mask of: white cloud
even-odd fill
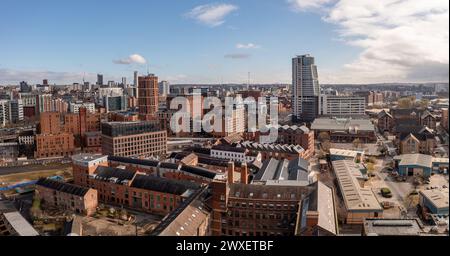
[[[305,11],[309,10],[314,9],[324,8],[324,6],[331,3],[337,1],[335,0],[287,0],[287,1],[292,7],[295,11]]]
[[[349,63],[344,64],[342,69],[333,73],[326,74],[332,81],[326,82],[358,82],[429,81],[448,81],[449,55],[449,2],[444,0],[431,0],[427,1],[419,0],[360,0],[356,1],[342,0],[335,2],[323,0],[317,2],[321,4],[309,4],[310,1],[298,0],[288,2],[295,3],[297,8],[303,8],[312,7],[322,9],[324,21],[334,24],[338,27],[337,33],[342,40],[349,45],[361,48],[361,52],[357,59]]]
[[[135,64],[144,64],[147,62],[145,58],[138,54],[132,54],[126,58],[115,60],[113,60],[113,63],[118,64],[126,65]]]
[[[255,49],[260,48],[260,46],[252,43],[242,44],[240,43],[236,45],[236,48],[239,49]]]
[[[234,11],[235,11],[239,8],[237,6],[230,4],[208,4],[206,5],[201,5],[194,8],[186,14],[186,17],[194,19],[199,22],[208,26],[213,27],[222,25],[225,21],[225,17]]]

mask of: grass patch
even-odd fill
[[[0,176],[0,182],[6,182],[10,183],[21,182],[29,180],[36,180],[42,177],[48,177],[58,175],[63,176],[67,178],[70,178],[72,172],[70,167],[65,168],[53,170],[47,170],[37,171],[22,173],[12,174]]]

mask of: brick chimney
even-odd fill
[[[229,163],[228,161],[227,172],[227,180],[229,184],[235,183],[234,182],[234,171],[235,169],[234,162],[230,161]]]
[[[242,163],[241,168],[241,183],[246,184],[250,183],[249,182],[249,177],[247,163]]]

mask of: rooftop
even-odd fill
[[[286,186],[282,185],[276,186],[250,184],[235,183],[231,184],[230,183],[229,198],[244,198],[248,200],[253,199],[257,200],[261,199],[270,200],[279,200],[299,202],[312,192],[315,189],[311,186]]]
[[[362,188],[359,183],[357,179],[361,177],[361,173],[358,164],[356,164],[352,161],[348,160],[340,160],[338,161],[333,161],[332,163],[334,171],[337,177],[341,193],[343,197],[347,210],[361,210],[378,211],[382,211],[382,208],[372,190],[367,188]]]
[[[349,157],[355,158],[358,154],[364,154],[364,151],[360,151],[350,150],[342,149],[332,148],[328,151],[330,151],[330,155],[336,155],[340,156]]]
[[[134,171],[117,168],[102,166],[98,166],[95,172],[94,173],[94,178],[100,180],[111,182],[118,184],[131,181],[135,175]]]
[[[343,131],[354,130],[363,131],[369,131],[371,132],[375,130],[374,126],[369,119],[363,119],[341,118],[316,118],[312,124],[311,129],[314,130],[320,130]]]
[[[163,231],[158,235],[163,236],[197,236],[199,227],[202,224],[206,221],[209,214],[204,208],[202,203],[198,200],[195,200],[187,206]]]
[[[72,161],[75,162],[80,163],[87,164],[93,161],[98,161],[107,160],[108,156],[104,155],[86,154],[79,154],[77,155],[73,155],[72,157]]]
[[[283,160],[279,160],[272,158],[263,162],[263,166],[255,176],[254,181],[267,181],[271,180],[286,181],[297,181],[303,183],[303,185],[308,185],[308,172],[309,162],[301,158],[298,158],[291,161],[285,159]]]
[[[193,190],[200,188],[200,186],[194,183],[185,181],[171,180],[154,176],[145,175],[137,174],[132,183],[131,182],[131,187],[139,188],[154,191],[178,195],[181,195],[190,189]]]
[[[89,188],[87,188],[72,184],[58,181],[50,179],[44,178],[42,178],[37,181],[36,185],[37,185],[52,189],[65,193],[74,195],[79,196],[84,196],[89,190]]]
[[[433,204],[437,209],[449,208],[449,190],[447,189],[432,189],[430,190],[422,190],[421,189],[420,194]]]
[[[250,149],[258,151],[268,151],[272,152],[289,153],[300,153],[304,151],[304,150],[300,145],[274,144],[263,144],[255,142],[250,141],[246,141],[239,144],[237,145],[245,148]]]
[[[396,160],[400,160],[399,165],[414,165],[426,167],[431,168],[432,166],[433,161],[433,157],[429,155],[421,154],[402,154],[404,155],[395,156],[394,159]]]
[[[13,212],[3,213],[4,217],[7,221],[17,233],[20,236],[39,236],[39,234],[25,219],[19,212],[15,211]]]
[[[417,219],[382,219],[374,218],[372,219],[365,219],[364,224],[365,234],[371,236],[416,236],[418,235],[423,231]]]

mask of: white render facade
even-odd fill
[[[319,99],[319,115],[329,116],[344,117],[357,116],[361,116],[365,114],[365,109],[366,103],[364,97],[348,96],[321,95]]]

